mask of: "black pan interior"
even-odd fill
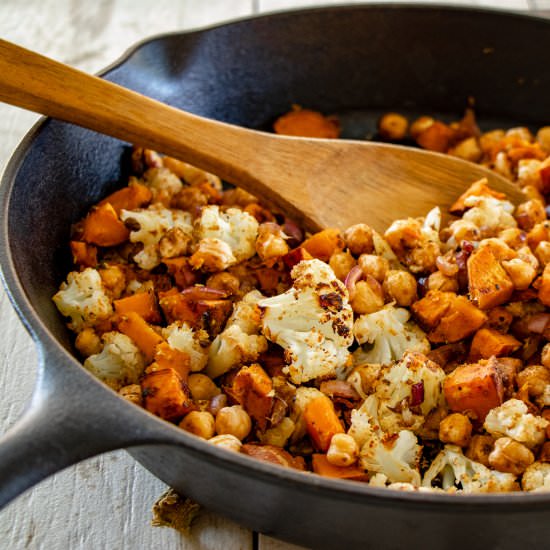
[[[482,128],[508,127],[521,123],[537,127],[550,121],[548,97],[550,74],[546,64],[550,50],[550,22],[522,16],[480,10],[392,5],[321,9],[308,12],[279,14],[193,33],[164,36],[145,43],[105,75],[108,79],[194,113],[249,127],[268,129],[276,116],[288,110],[293,103],[341,115],[345,137],[362,138],[373,134],[377,117],[388,109],[410,113],[437,113],[452,120],[460,117],[469,99],[474,97]],[[43,322],[66,347],[70,347],[68,335],[50,299],[70,267],[67,243],[71,223],[80,218],[91,205],[123,181],[127,144],[58,121],[48,121],[22,150],[20,164],[8,171],[6,186],[14,185],[9,194],[8,226],[9,244],[14,266],[24,290]]]

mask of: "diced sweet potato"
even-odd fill
[[[527,243],[533,252],[541,242],[546,241],[550,241],[550,222],[548,221],[536,224],[528,233],[527,236]]]
[[[97,264],[97,250],[96,246],[80,241],[71,241],[70,246],[73,258],[73,262],[80,267],[95,267]]]
[[[340,420],[337,415],[332,402],[327,396],[323,395],[310,400],[304,410],[303,417],[306,424],[307,431],[315,447],[324,452],[328,450],[332,438],[335,434],[345,432]]]
[[[501,200],[506,199],[506,195],[490,188],[488,182],[487,178],[482,178],[471,185],[455,202],[450,208],[449,210],[452,214],[461,215],[468,209],[464,204],[466,199],[472,196],[489,197],[493,197]]]
[[[242,367],[234,378],[230,393],[243,407],[256,422],[260,430],[265,430],[267,426],[273,406],[274,396],[272,380],[259,364],[253,364],[253,365]]]
[[[359,481],[368,481],[369,476],[364,470],[357,466],[340,467],[332,465],[327,459],[325,454],[316,453],[312,455],[312,463],[313,471],[317,474],[326,477],[340,479],[345,479]]]
[[[328,261],[334,252],[344,249],[344,242],[340,230],[335,228],[327,228],[313,235],[305,240],[300,246],[315,258],[328,262]]]
[[[156,346],[154,361],[154,370],[163,370],[171,368],[176,371],[184,382],[187,382],[190,369],[190,357],[188,353],[173,348],[166,342],[162,342]]]
[[[108,196],[99,203],[99,205],[110,203],[118,216],[122,209],[133,210],[147,205],[152,200],[152,193],[149,188],[134,180],[130,182],[128,186],[115,192]]]
[[[444,384],[444,392],[449,408],[453,411],[473,414],[478,422],[482,423],[490,410],[502,404],[504,391],[503,383],[500,373],[493,363],[489,362],[485,364],[469,364],[457,367],[453,372],[446,377]]]
[[[486,312],[487,316],[487,326],[491,328],[500,332],[507,332],[513,320],[513,314],[504,307],[496,307]]]
[[[122,243],[128,239],[130,233],[122,221],[118,218],[118,214],[110,203],[104,203],[93,208],[83,221],[82,241],[100,246],[114,246]]]
[[[425,129],[416,137],[416,141],[420,147],[433,151],[442,152],[446,152],[449,147],[451,139],[453,136],[453,131],[445,124],[439,121],[435,121]]]
[[[260,291],[264,293],[274,293],[277,289],[280,282],[288,277],[288,272],[282,272],[274,268],[264,267],[266,268],[259,268],[254,272],[258,280]]]
[[[463,296],[458,296],[452,292],[430,291],[425,297],[413,304],[412,309],[414,314],[421,324],[429,330],[428,339],[433,343],[450,343],[457,342],[471,335],[485,323],[487,316]]]
[[[135,312],[148,322],[156,324],[161,323],[161,318],[156,301],[155,296],[153,292],[140,292],[127,297],[116,300],[113,303],[116,313],[122,316],[126,315],[130,312]]]
[[[492,329],[486,328],[481,328],[475,334],[471,344],[470,355],[470,360],[487,359],[493,356],[497,357],[509,355],[518,349],[522,344],[510,334],[504,334]]]
[[[482,247],[477,250],[469,257],[467,262],[469,291],[471,299],[482,309],[489,309],[504,303],[510,299],[514,290],[514,286],[511,280],[489,247]]]
[[[321,113],[306,109],[297,108],[278,118],[274,124],[274,131],[278,134],[303,137],[322,138],[338,138],[340,131],[339,125],[336,119],[323,116]]]
[[[157,345],[163,342],[163,338],[137,313],[131,311],[119,318],[118,325],[119,331],[130,337],[141,351],[145,355],[147,362],[151,362],[154,357]]]
[[[546,306],[550,307],[550,264],[547,264],[540,278],[539,286],[538,291],[538,300]]]
[[[314,257],[304,248],[301,246],[290,251],[282,257],[283,261],[288,268],[292,269],[295,265],[304,260],[310,260]]]
[[[195,408],[188,389],[177,372],[172,368],[150,372],[143,377],[141,384],[143,392],[145,408],[152,413],[164,419],[173,421],[182,417]]]
[[[161,261],[167,266],[168,272],[174,279],[177,286],[181,289],[186,288],[198,282],[198,277],[196,272],[191,267],[187,257],[178,257],[174,258],[164,259]]]
[[[303,457],[294,457],[282,448],[270,445],[248,444],[244,444],[241,448],[242,453],[257,459],[261,460],[282,466],[294,468],[300,470],[305,470],[305,463]]]

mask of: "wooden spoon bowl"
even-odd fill
[[[179,110],[97,77],[92,76],[0,39],[0,100],[162,152],[183,160],[215,174],[282,208],[310,231],[333,225],[342,228],[363,221],[381,232],[395,219],[425,215],[434,205],[449,206],[475,180],[486,177],[493,188],[506,194],[516,204],[524,197],[516,186],[483,167],[446,155],[405,147],[379,143],[338,140],[322,140],[279,136],[251,130],[199,117]]]

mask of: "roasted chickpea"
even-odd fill
[[[527,186],[532,186],[540,190],[541,186],[541,181],[539,169],[540,169],[541,161],[537,159],[528,159],[520,159],[517,164],[517,182],[522,189]],[[498,155],[504,154],[506,153],[502,152]]]
[[[546,126],[539,129],[536,135],[536,139],[544,151],[545,150],[550,155],[550,126]]]
[[[421,116],[412,123],[410,127],[410,133],[412,138],[416,140],[418,136],[435,123],[434,118],[427,116]]]
[[[452,277],[446,276],[440,271],[436,271],[428,276],[427,286],[428,290],[434,290],[454,292],[458,292],[459,287],[457,277]]]
[[[386,274],[383,284],[383,288],[388,298],[395,301],[398,306],[410,306],[417,298],[417,286],[416,279],[408,271],[396,270],[389,270]]]
[[[366,276],[372,276],[376,280],[382,283],[390,267],[389,261],[383,257],[370,254],[362,254],[358,260],[358,264],[365,275]]]
[[[359,451],[357,443],[353,437],[344,433],[338,433],[333,436],[326,456],[329,463],[335,466],[344,467],[350,466],[356,462],[358,457]]]
[[[496,440],[493,451],[489,455],[489,465],[498,471],[511,473],[515,475],[519,475],[523,473],[527,467],[533,463],[535,458],[532,452],[522,444],[508,437],[502,437]]]
[[[463,140],[450,149],[448,150],[448,154],[473,162],[477,162],[482,157],[483,153],[480,147],[476,138],[472,136]]]
[[[258,231],[258,234],[255,245],[258,256],[264,261],[282,256],[288,253],[289,248],[286,242],[281,228],[278,224],[270,222],[260,224]]]
[[[450,443],[462,447],[466,447],[470,444],[472,431],[472,424],[468,417],[459,413],[453,413],[443,419],[439,426],[439,439],[445,443]]]
[[[451,235],[454,239],[457,244],[464,240],[472,241],[476,241],[480,239],[481,234],[479,229],[473,222],[466,220],[460,219],[451,223],[449,227]]]
[[[517,381],[518,387],[522,387],[527,384],[528,386],[528,392],[530,397],[536,397],[542,395],[547,384],[550,384],[550,370],[542,365],[530,365],[517,374]]]
[[[368,225],[361,223],[362,224],[357,224],[350,227],[344,232],[343,236],[346,247],[350,250],[350,252],[356,256],[360,256],[362,254],[368,254],[372,252],[374,247],[373,242],[373,231]]]
[[[215,384],[211,378],[206,375],[199,373],[189,375],[187,383],[191,393],[192,398],[198,400],[208,400],[221,393],[221,390]]]
[[[540,241],[536,247],[535,251],[535,255],[542,266],[544,266],[550,263],[550,241]]]
[[[240,404],[228,407],[225,407],[219,410],[215,420],[215,430],[218,435],[230,434],[242,441],[250,433],[252,425],[250,417]]]
[[[390,112],[383,115],[378,122],[378,131],[382,138],[389,140],[401,140],[405,138],[407,134],[409,123],[406,117],[397,113]]]
[[[212,444],[234,452],[240,452],[242,445],[241,441],[236,437],[230,434],[223,434],[212,437],[208,441]]]
[[[541,362],[543,366],[550,369],[550,343],[546,343],[548,344],[545,344],[541,352]]]
[[[80,353],[84,357],[88,357],[100,353],[102,349],[102,345],[100,337],[96,333],[93,328],[84,328],[77,336],[75,342],[75,346]]]
[[[349,252],[338,251],[332,254],[329,260],[329,264],[338,279],[344,281],[346,277],[352,268],[356,265],[356,261],[353,257]]]
[[[497,238],[505,243],[509,247],[513,249],[518,249],[525,245],[526,239],[526,235],[523,231],[518,228],[508,228],[503,230],[499,233]]]
[[[372,313],[381,309],[384,304],[384,294],[381,285],[374,278],[370,277],[366,281],[362,280],[357,282],[351,298],[350,303],[354,312],[361,315],[364,314]]]
[[[514,215],[519,227],[524,230],[528,231],[534,227],[538,223],[540,223],[546,220],[546,212],[543,204],[540,200],[532,199],[524,202],[518,205]]]
[[[539,188],[531,184],[522,186],[523,195],[524,194],[528,200],[536,200],[540,201],[544,206],[546,202],[544,196],[541,192]]]
[[[526,127],[515,127],[507,130],[505,135],[508,137],[516,137],[520,139],[525,141],[530,142],[534,141],[534,137],[530,130]]]
[[[479,138],[480,149],[481,148],[483,152],[490,152],[494,145],[496,145],[505,135],[504,130],[498,129],[483,133]]]
[[[131,384],[121,388],[118,392],[123,398],[137,405],[142,406],[143,404],[142,387],[138,384]]]
[[[213,437],[215,432],[215,421],[213,415],[206,411],[190,411],[178,425],[185,430],[194,434],[204,439],[209,439]]]
[[[536,268],[519,258],[516,258],[501,262],[502,267],[503,267],[512,281],[512,282],[516,290],[526,290],[535,278],[537,274]]]
[[[125,289],[127,283],[125,274],[122,268],[117,265],[109,265],[102,268],[98,269],[100,275],[103,283],[107,289],[111,292],[114,299],[119,299]]]
[[[488,467],[490,466],[489,461],[489,456],[493,449],[495,441],[493,437],[488,435],[474,435],[471,439],[470,443],[465,453],[468,458],[476,462],[478,462]]]

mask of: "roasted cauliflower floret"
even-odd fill
[[[402,482],[411,483],[416,486],[420,486],[420,475],[418,469],[418,461],[421,448],[418,444],[416,436],[408,430],[403,430],[396,434],[388,434],[383,432],[378,421],[375,400],[368,398],[360,408],[352,411],[351,422],[349,433],[355,440],[360,449],[359,462],[360,466],[370,472],[384,474],[390,482]]]
[[[395,221],[386,231],[384,236],[399,260],[408,267],[412,273],[429,273],[436,270],[436,259],[441,253],[441,243],[439,237],[439,231],[441,219],[440,209],[436,207],[429,212],[426,218],[399,220]]]
[[[496,437],[506,436],[524,444],[527,448],[532,448],[543,443],[545,439],[545,431],[550,422],[541,417],[535,416],[528,412],[527,405],[522,401],[518,399],[509,399],[500,406],[493,409],[488,413],[484,423],[484,427],[488,433]]]
[[[374,396],[376,401],[378,421],[384,432],[395,433],[405,429],[415,432],[421,428],[425,421],[425,417],[431,412],[444,404],[444,396],[442,388],[445,377],[444,371],[435,363],[419,352],[406,352],[402,360],[382,370],[381,375],[376,384]]]
[[[392,305],[387,305],[386,307],[374,313],[360,316],[354,323],[353,332],[357,341],[362,347],[354,352],[354,362],[358,364],[363,363],[388,364],[392,361],[401,359],[405,351],[415,351],[427,354],[431,348],[424,332],[413,322],[409,321],[410,315],[408,310],[401,308],[396,308]]]
[[[87,268],[80,272],[70,272],[67,277],[67,282],[62,283],[58,292],[53,296],[53,300],[60,312],[71,320],[68,325],[71,330],[79,332],[85,328],[93,326],[100,321],[108,318],[113,312],[111,301],[107,294],[100,275],[98,271],[92,268]]]
[[[144,248],[133,257],[134,261],[143,269],[150,270],[157,266],[161,262],[160,241],[170,230],[172,236],[177,236],[178,241],[185,240],[187,246],[192,232],[191,215],[187,212],[175,210],[169,210],[157,204],[144,209],[130,210],[122,210],[121,219],[132,228],[129,239],[133,243],[141,243]],[[178,246],[181,251],[181,245],[181,241]]]
[[[464,200],[464,205],[471,208],[463,214],[462,219],[475,225],[480,231],[483,238],[496,236],[501,231],[508,228],[514,228],[518,226],[513,216],[514,208],[513,204],[508,201],[486,196],[482,197],[474,196],[470,196]]]
[[[144,175],[144,183],[152,191],[153,202],[157,203],[161,203],[166,207],[170,206],[171,199],[180,192],[183,187],[183,185],[179,177],[172,172],[168,168],[162,167],[155,167],[146,171]]]
[[[546,492],[550,491],[550,463],[535,462],[528,467],[523,474],[521,483],[523,491]]]
[[[217,272],[222,271],[230,266],[235,264],[237,261],[229,245],[220,239],[212,238],[204,238],[199,242],[198,247],[190,259],[190,265],[195,269],[201,269],[210,272]]]
[[[445,490],[460,490],[471,493],[505,492],[518,490],[515,475],[492,470],[481,464],[465,457],[459,447],[447,444],[433,461],[430,467],[425,473],[422,483],[422,487],[432,487],[432,483],[436,478],[440,479],[441,487]]]
[[[162,330],[162,334],[171,348],[185,353],[189,356],[190,362],[190,371],[195,372],[200,371],[205,367],[208,360],[208,351],[209,343],[208,334],[205,330],[194,331],[185,323],[175,322]]]
[[[131,384],[137,384],[145,366],[145,361],[140,351],[131,339],[127,336],[119,332],[113,331],[104,334],[102,338],[103,350],[99,353],[88,357],[84,363],[84,367],[94,375],[114,389],[118,390],[122,387]]]
[[[254,217],[247,213],[237,208],[229,208],[222,212],[217,205],[209,205],[202,209],[201,216],[196,224],[195,232],[195,236],[199,243],[199,247],[201,239],[216,239],[227,244],[235,258],[235,263],[251,258],[256,252],[255,246],[258,233],[258,223]]]
[[[245,295],[241,301],[235,304],[233,312],[228,320],[224,331],[215,338],[209,350],[208,366],[206,371],[209,376],[214,378],[219,376],[236,366],[256,361],[259,355],[267,350],[267,339],[259,333],[260,329],[260,317],[261,313],[258,303],[263,297],[259,291],[255,290]]]
[[[258,305],[263,309],[262,332],[270,340],[284,348],[288,365],[286,369],[293,383],[300,384],[321,376],[335,376],[339,370],[348,366],[350,358],[348,347],[353,343],[353,312],[349,304],[347,291],[342,282],[338,280],[329,266],[320,260],[314,259],[300,262],[292,269],[293,286],[284,293],[274,297],[261,300]]]

